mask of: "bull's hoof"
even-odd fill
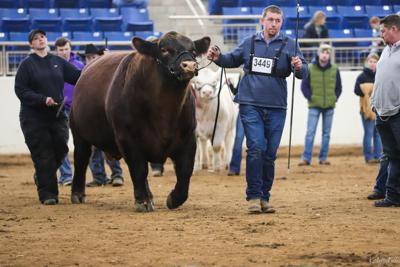
[[[202,168],[203,170],[207,170],[208,168],[208,164],[202,164]]]
[[[84,193],[72,193],[71,196],[71,203],[74,204],[82,204],[86,202],[86,198]]]
[[[142,202],[135,202],[135,211],[138,212],[153,212],[154,210],[154,203],[151,201],[146,201]]]
[[[188,198],[178,199],[172,197],[172,193],[170,193],[167,199],[166,203],[168,208],[171,209],[175,209],[182,205],[186,200]]]

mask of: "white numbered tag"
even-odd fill
[[[274,63],[273,59],[267,58],[257,57],[253,57],[252,64],[252,69],[250,69],[254,72],[257,72],[267,74],[271,74],[273,69],[273,63]]]

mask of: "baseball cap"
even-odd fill
[[[35,35],[39,33],[45,35],[46,37],[46,32],[40,29],[34,29],[31,31],[30,32],[28,36],[28,39],[29,43],[32,43],[33,40]]]

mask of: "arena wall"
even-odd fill
[[[363,131],[359,111],[359,99],[353,92],[355,80],[359,72],[346,71],[342,72],[343,92],[336,106],[331,135],[331,144],[338,144],[343,145],[354,144],[361,145]],[[0,110],[0,121],[1,127],[0,150],[0,154],[15,153],[28,153],[19,124],[19,109],[20,103],[14,92],[14,77],[0,77],[0,97],[1,101]],[[296,79],[295,88],[294,117],[292,141],[292,145],[303,145],[306,128],[307,116],[307,102],[301,93],[300,88],[300,81]],[[289,141],[289,133],[290,109],[288,109],[285,128],[281,144],[288,145]],[[320,121],[315,142],[318,144],[321,139],[321,123]],[[289,95],[288,100],[289,106],[292,84],[292,78],[289,76],[288,80]],[[73,149],[72,139],[69,143],[71,149]]]

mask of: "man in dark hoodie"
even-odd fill
[[[334,112],[335,105],[342,91],[342,84],[339,70],[336,64],[330,64],[330,57],[332,50],[331,46],[325,44],[321,44],[318,50],[317,56],[309,66],[309,75],[306,79],[302,79],[301,88],[303,95],[307,98],[309,109],[304,151],[302,155],[302,161],[297,165],[302,166],[310,165],[311,164],[314,139],[320,115],[322,115],[322,141],[319,156],[319,164],[324,165],[330,165],[330,163],[327,159],[329,147],[330,135]]]

